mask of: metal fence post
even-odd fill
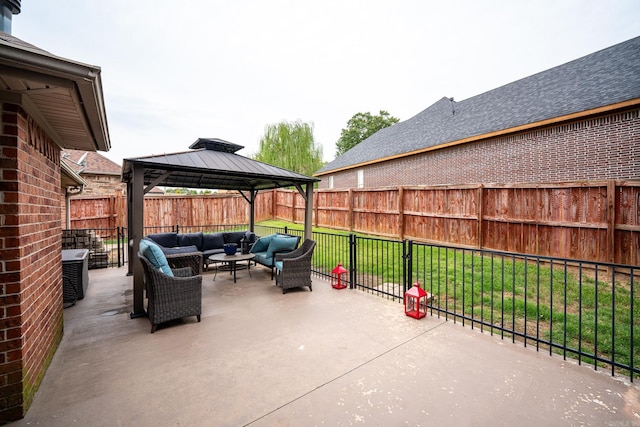
[[[121,235],[121,227],[116,227],[117,250],[118,268],[122,267],[121,260],[121,240],[122,242]]]
[[[349,275],[350,289],[355,289],[356,285],[356,267],[357,263],[356,248],[356,235],[350,232],[349,239]]]
[[[403,242],[403,296],[405,292],[406,293],[412,280],[413,276],[413,241],[404,239]]]

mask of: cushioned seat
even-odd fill
[[[300,247],[293,251],[285,254],[280,253],[276,255],[276,267],[277,271],[276,278],[276,285],[281,287],[283,294],[290,288],[307,286],[312,292],[311,271],[311,266],[312,258],[316,242],[307,238]]]
[[[300,241],[301,237],[278,233],[257,239],[251,248],[249,252],[255,255],[252,260],[257,264],[260,264],[271,269],[271,278],[274,279],[275,255],[279,253],[287,253],[296,249]]]
[[[250,246],[255,240],[255,233],[248,231],[230,231],[228,232],[204,233],[203,232],[185,233],[170,232],[149,234],[143,239],[151,241],[157,244],[165,255],[170,258],[169,263],[173,269],[171,258],[177,257],[181,254],[188,254],[199,252],[201,256],[200,262],[201,266],[193,272],[199,274],[203,267],[207,269],[209,256],[224,252],[224,245],[230,243],[234,243],[241,247],[244,253],[248,253]]]
[[[201,319],[202,276],[193,274],[193,269],[189,267],[170,269],[168,260],[158,246],[149,241],[141,241],[138,255],[143,267],[145,278],[146,292],[148,301],[147,311],[151,325],[151,333],[155,332],[159,324],[172,320],[195,315],[199,323]]]

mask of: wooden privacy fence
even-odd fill
[[[547,184],[443,186],[334,190],[315,190],[314,195],[314,226],[388,237],[529,254],[640,266],[640,181],[605,181]],[[248,203],[237,192],[212,195],[186,196],[159,196],[145,197],[145,226],[236,224],[248,223]],[[126,202],[123,197],[71,200],[71,228],[95,228],[126,227]],[[277,219],[298,223],[304,223],[305,202],[297,191],[280,189],[260,192],[255,203],[256,220]]]
[[[122,196],[110,196],[96,197],[91,197],[74,198],[70,200],[70,208],[69,217],[71,229],[109,229],[119,227],[126,227],[126,197]]]
[[[314,225],[394,238],[451,244],[464,247],[481,248],[531,254],[640,266],[640,181],[605,181],[547,184],[444,186],[335,190],[320,190],[315,193],[314,210]],[[278,204],[277,218],[301,222],[303,217],[296,207],[296,216],[292,218],[286,215],[291,209]],[[303,206],[301,197],[291,191],[294,207]],[[277,199],[288,203],[280,194]]]
[[[244,198],[237,193],[224,193],[215,195],[155,196],[145,196],[144,201],[144,225],[152,227],[170,227],[176,225],[205,225],[214,224],[218,225],[245,224],[249,222],[248,204]],[[72,229],[104,229],[118,227],[127,227],[126,196],[106,196],[108,197],[78,198],[70,199],[70,220]],[[274,193],[269,191],[260,193],[256,199],[255,204],[256,222],[272,218]]]

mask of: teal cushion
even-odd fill
[[[270,241],[274,235],[270,235],[270,236],[261,237],[255,242],[250,251],[252,253],[264,252],[268,249]]]
[[[272,257],[274,252],[284,250],[290,251],[294,250],[297,243],[298,239],[295,237],[276,235],[271,238],[267,251],[267,257]]]
[[[283,261],[276,261],[275,264],[275,268],[280,271],[282,270],[283,266]]]
[[[173,277],[174,275],[170,267],[169,266],[166,258],[160,247],[152,241],[143,238],[140,242],[140,246],[139,250],[149,261],[152,265],[166,275]]]

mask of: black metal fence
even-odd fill
[[[496,251],[456,248],[440,245],[348,235],[312,233],[317,244],[314,254],[314,274],[330,278],[332,269],[340,262],[349,272],[346,279],[351,287],[402,303],[406,292],[413,284],[418,284],[431,295],[429,313],[512,341],[535,347],[539,351],[546,351],[575,359],[580,364],[590,364],[595,370],[608,369],[613,374],[625,375],[633,382],[640,373],[640,290],[638,286],[640,267],[519,254]]]
[[[313,275],[331,279],[333,269],[340,263],[348,270],[348,277],[342,277],[350,287],[402,303],[406,291],[416,282],[431,295],[429,313],[515,342],[575,359],[581,364],[589,364],[595,369],[608,369],[611,373],[625,375],[633,382],[640,373],[640,292],[639,287],[640,267],[483,250],[458,248],[403,240],[393,240],[360,236],[354,234],[314,232],[312,237],[317,243],[313,258]],[[87,235],[99,236],[110,255],[107,266],[121,266],[127,262],[127,247],[126,228],[109,230],[64,230],[66,235],[75,237],[66,241],[87,244]],[[201,231],[206,232],[247,229],[246,223],[229,226],[216,226],[145,228],[146,233],[166,231],[187,232]],[[255,230],[259,236],[278,232],[302,236],[304,232],[298,228],[257,226]]]

